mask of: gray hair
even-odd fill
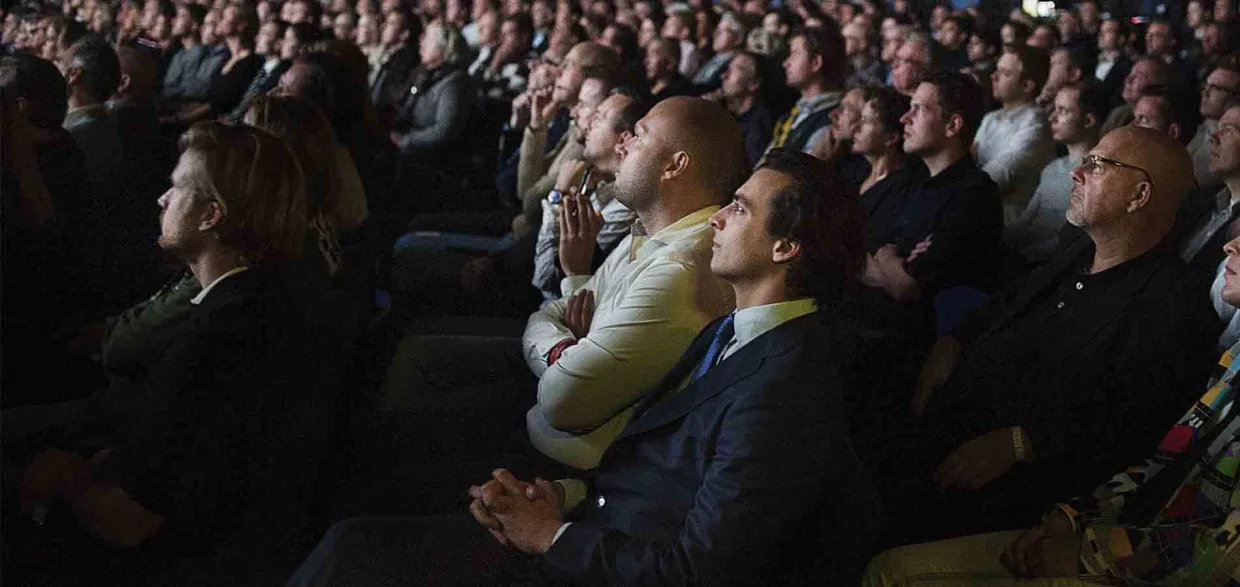
[[[466,44],[459,30],[451,25],[436,22],[427,26],[423,34],[432,36],[444,50],[444,66],[455,67],[463,64],[466,58]]]

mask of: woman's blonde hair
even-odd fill
[[[325,200],[333,196],[328,188],[332,183],[336,165],[336,142],[331,125],[323,113],[309,101],[295,97],[282,97],[261,95],[254,98],[247,109],[244,119],[246,123],[284,139],[289,145],[300,164],[305,184],[310,216],[332,206]]]
[[[308,208],[302,171],[294,154],[285,141],[257,128],[214,122],[202,122],[191,127],[180,139],[181,156],[197,156],[200,163],[188,179],[197,197],[214,202],[221,208],[222,220],[213,228],[220,243],[235,250],[250,262],[298,258],[305,243],[308,218]]]

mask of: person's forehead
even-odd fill
[[[1079,91],[1077,88],[1065,87],[1058,92],[1055,99],[1055,105],[1069,108],[1073,108],[1077,106]]]
[[[757,170],[750,177],[737,191],[737,199],[753,207],[765,207],[774,196],[791,185],[793,179],[788,173],[763,167]]]
[[[923,82],[918,87],[914,94],[912,101],[924,106],[936,106],[938,102],[937,89],[934,84]]]

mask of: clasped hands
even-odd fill
[[[559,517],[564,501],[563,489],[552,483],[537,477],[533,483],[518,480],[507,469],[494,470],[491,480],[480,486],[471,486],[468,491],[471,500],[469,510],[476,520],[503,546],[514,548],[528,554],[542,554],[549,550],[557,532],[563,523]]]

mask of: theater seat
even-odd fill
[[[958,320],[970,311],[983,305],[989,300],[989,296],[983,292],[974,288],[961,286],[946,289],[937,294],[934,299],[936,336],[940,337],[950,332]]]

